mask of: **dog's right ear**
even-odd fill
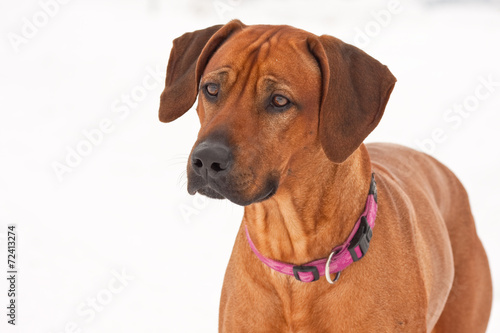
[[[218,25],[184,34],[173,41],[173,45],[168,63],[167,70],[165,88],[160,98],[159,119],[163,122],[170,122],[181,116],[192,107],[196,100],[200,78],[210,58],[223,42],[235,31],[246,26],[238,20],[234,20],[225,25]]]

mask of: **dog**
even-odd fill
[[[197,111],[201,127],[187,164],[188,192],[231,201],[246,208],[225,275],[220,302],[219,332],[235,332],[486,332],[492,301],[492,285],[488,259],[476,231],[465,189],[451,171],[429,155],[395,144],[364,144],[363,140],[379,123],[396,80],[388,68],[359,49],[328,35],[319,36],[288,26],[257,25],[247,26],[238,20],[189,33],[174,40],[167,68],[166,85],[160,99],[159,120],[170,123],[189,110],[198,98]]]

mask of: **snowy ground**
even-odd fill
[[[500,3],[492,1],[401,1],[399,8],[390,1],[356,0],[319,1],[237,0],[203,1],[69,1],[54,7],[55,0],[9,2],[0,0],[1,41],[0,82],[0,249],[2,277],[0,281],[1,332],[215,332],[222,279],[243,210],[229,203],[188,196],[185,187],[185,160],[197,133],[198,123],[193,111],[172,124],[161,124],[157,119],[158,100],[172,40],[183,33],[238,18],[245,23],[290,24],[318,34],[330,34],[357,45],[388,66],[399,79],[381,124],[366,141],[389,141],[427,150],[455,171],[468,190],[479,233],[488,252],[496,286],[500,283],[499,237],[500,167],[499,137],[500,109]],[[6,324],[6,236],[8,223],[18,223],[18,325],[14,328]],[[500,332],[500,306],[495,303],[488,333]],[[54,163],[66,164],[68,158],[71,166],[60,180],[54,171]],[[69,151],[80,148],[88,154],[79,160]],[[94,133],[94,144],[88,145],[85,133]],[[373,13],[391,9],[390,15],[381,16]],[[95,133],[97,127],[105,132],[100,139]],[[462,116],[452,110],[466,109]],[[497,287],[494,298],[500,298]]]

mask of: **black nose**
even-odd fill
[[[216,178],[227,173],[232,165],[232,158],[230,150],[226,145],[220,143],[202,142],[193,150],[191,162],[193,168],[195,172],[205,178],[211,177]]]

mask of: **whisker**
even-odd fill
[[[187,164],[188,159],[189,155],[183,154],[182,155],[178,155],[168,159],[167,161],[167,165],[169,166],[173,166],[181,164]]]
[[[177,179],[177,184],[180,186],[184,187],[187,183],[187,174],[186,170],[183,170],[179,175]]]

